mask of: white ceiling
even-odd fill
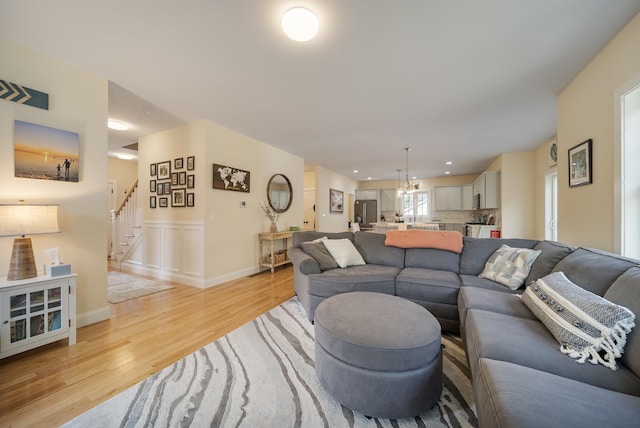
[[[125,138],[113,139],[112,146],[131,144],[138,137],[203,117],[355,179],[397,179],[397,169],[405,170],[405,147],[411,146],[410,174],[421,177],[441,176],[448,169],[453,175],[482,172],[499,153],[534,149],[556,133],[556,96],[640,9],[640,0],[258,0],[84,0],[0,0],[0,35],[111,80],[109,114],[135,126]],[[287,39],[279,28],[280,15],[292,6],[306,6],[318,15],[321,27],[318,38],[301,44]],[[140,108],[152,114],[140,115]]]

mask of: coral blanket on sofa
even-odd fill
[[[402,248],[433,248],[451,251],[459,254],[462,250],[463,244],[462,233],[455,231],[438,231],[416,230],[399,231],[387,231],[385,242],[385,246],[392,246]]]

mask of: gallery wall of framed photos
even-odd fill
[[[178,207],[195,207],[195,156],[188,156],[185,161],[184,157],[177,158],[170,160],[153,163],[149,164],[149,173],[151,177],[149,184],[149,190],[151,194],[149,200],[149,207],[153,209],[157,208]]]

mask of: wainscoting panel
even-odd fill
[[[123,262],[122,269],[155,277],[201,288],[205,287],[204,274],[204,224],[191,222],[153,221],[145,221],[142,245],[144,255],[142,264],[134,260]]]

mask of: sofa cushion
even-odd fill
[[[363,265],[365,262],[361,255],[355,247],[351,240],[346,238],[342,239],[329,239],[322,241],[325,246],[340,268],[345,268],[351,266]]]
[[[395,293],[395,279],[401,269],[395,267],[367,264],[364,265],[354,266],[343,269],[339,269],[329,270],[319,274],[309,275],[309,293],[316,296],[327,297],[346,292],[357,291],[366,291],[377,292],[394,295]]]
[[[616,255],[592,249],[578,248],[558,263],[553,270],[553,272],[563,271],[568,279],[589,291],[599,295],[603,296],[612,283],[623,273],[631,267],[637,265],[634,261],[622,258]]]
[[[496,239],[480,238],[464,237],[463,242],[463,248],[460,260],[460,273],[468,275],[478,275],[484,269],[486,262],[493,253],[503,244],[518,248],[532,248],[540,241],[525,239]]]
[[[308,242],[302,242],[300,246],[305,253],[312,257],[317,261],[321,271],[338,268],[339,266],[333,257],[332,257],[324,243],[320,241],[317,242],[313,241]]]
[[[528,284],[551,273],[554,267],[576,248],[552,241],[541,241],[532,249],[536,250],[540,250],[542,253],[537,257],[530,270],[529,275],[524,284]]]
[[[637,317],[640,316],[640,268],[636,267],[632,267],[620,276],[605,293],[604,297],[612,302],[629,308]],[[625,351],[622,357],[622,362],[632,370],[636,375],[640,377],[640,326],[636,326],[627,337],[627,343],[625,347]]]
[[[383,234],[368,232],[356,232],[354,238],[354,244],[367,263],[374,264],[392,266],[400,268],[404,267],[405,250],[401,248],[391,247],[385,246],[385,235]]]
[[[465,326],[465,335],[469,361],[473,372],[478,369],[478,359],[485,358],[506,361],[543,371],[619,392],[640,396],[640,379],[629,369],[622,364],[618,370],[613,371],[601,365],[581,364],[558,351],[558,342],[540,321],[473,309],[468,311]]]
[[[635,316],[629,309],[613,303],[584,289],[568,280],[563,272],[555,272],[534,282],[522,295],[522,300],[550,331],[561,345],[561,352],[570,356],[580,363],[589,362],[593,364],[601,364],[613,370],[617,369],[616,358],[621,357],[626,341],[626,336],[635,325]]]
[[[571,427],[590,428],[613,427],[618,428],[636,426],[640,417],[640,397],[618,393],[552,374],[511,363],[483,358],[479,362],[479,369],[473,372],[473,380],[476,407],[480,426],[491,427],[510,427],[527,428],[550,427]]]
[[[405,253],[405,259],[404,263],[405,267],[422,268],[429,269],[444,270],[456,273],[459,273],[460,254],[453,252],[444,250],[428,248],[419,249],[407,249]]]
[[[441,303],[456,304],[460,284],[458,275],[452,272],[437,270],[417,268],[405,268],[400,272],[396,278],[396,293],[398,296]]]
[[[475,275],[460,275],[460,280],[463,287],[475,287],[487,289],[506,293],[515,294],[519,294],[523,291],[520,289],[516,290],[512,290],[505,286],[494,281],[485,278],[481,278]]]
[[[354,233],[350,232],[326,233],[314,231],[295,231],[292,236],[292,247],[300,247],[300,243],[315,240],[326,236],[330,239],[342,239],[346,238],[353,241],[354,237]]]
[[[490,257],[487,261],[483,270],[479,275],[482,278],[486,278],[497,282],[504,285],[513,290],[515,290],[521,287],[529,273],[530,267],[541,252],[542,251],[523,248],[514,248],[507,245],[501,245]]]

